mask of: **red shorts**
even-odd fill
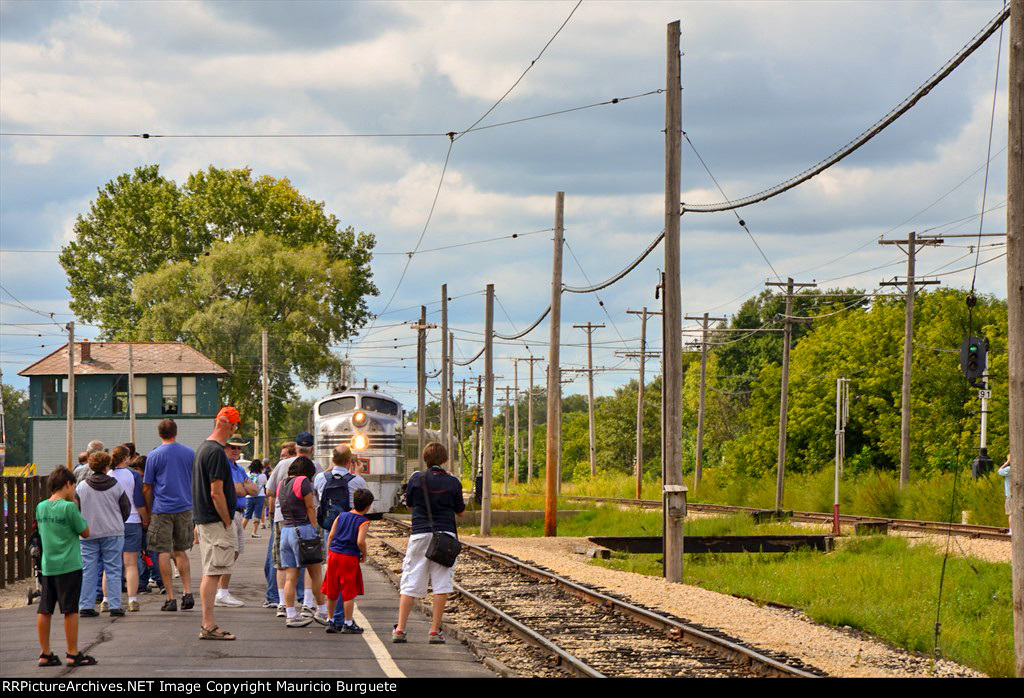
[[[329,551],[327,569],[321,592],[334,601],[340,596],[342,601],[349,601],[364,593],[364,588],[359,557]]]

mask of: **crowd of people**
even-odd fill
[[[337,445],[331,456],[331,469],[323,470],[314,463],[314,436],[304,431],[282,446],[278,463],[272,468],[254,460],[247,471],[238,463],[246,443],[236,434],[242,419],[234,407],[221,408],[212,433],[195,451],[177,441],[177,423],[167,418],[156,427],[162,444],[147,455],[139,455],[131,442],[108,450],[101,441],[91,441],[74,471],[60,467],[48,477],[49,498],[38,505],[36,519],[42,552],[38,622],[41,667],[62,664],[50,647],[51,618],[58,604],[64,617],[68,666],[96,665],[97,659],[78,651],[78,618],[140,612],[138,594],[161,592],[165,597],[160,612],[177,613],[195,608],[189,551],[199,547],[201,620],[199,638],[203,640],[233,640],[237,637],[217,624],[214,608],[246,605],[229,591],[233,567],[245,544],[246,528],[252,522],[249,538],[261,538],[260,530],[268,530],[265,607],[273,610],[289,629],[319,623],[331,634],[359,634],[364,631],[355,621],[355,599],[364,593],[361,564],[367,557],[366,539],[374,497],[346,445]],[[407,621],[415,600],[426,595],[429,582],[434,594],[430,644],[445,642],[441,620],[448,594],[453,590],[454,569],[426,559],[429,540],[435,531],[457,537],[455,520],[465,509],[460,481],[442,470],[448,456],[442,444],[431,443],[422,454],[428,470],[414,474],[407,485],[407,503],[412,512],[412,532],[404,561],[397,621],[392,630],[391,642],[407,642]],[[175,592],[175,578],[180,579],[180,599]]]

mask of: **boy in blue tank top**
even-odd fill
[[[365,593],[360,564],[367,556],[366,537],[370,522],[366,515],[374,500],[373,493],[366,489],[358,489],[352,495],[353,510],[338,515],[332,526],[328,537],[329,545],[327,570],[321,592],[327,597],[328,617],[327,633],[359,634],[364,630],[353,621],[353,616],[356,597]],[[337,608],[339,595],[342,601],[342,608]],[[343,609],[344,623],[340,616]]]

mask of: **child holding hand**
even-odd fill
[[[329,548],[327,570],[321,592],[327,597],[328,617],[327,633],[359,634],[364,630],[353,621],[353,616],[356,597],[364,593],[360,564],[367,556],[366,536],[370,521],[366,516],[374,500],[373,494],[367,489],[358,489],[352,496],[353,510],[339,514],[332,525],[328,538]],[[343,607],[344,623],[337,607],[340,595]]]

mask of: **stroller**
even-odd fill
[[[42,578],[42,569],[41,565],[42,553],[42,542],[37,523],[33,521],[32,531],[29,537],[28,544],[29,555],[32,561],[35,583],[35,588],[29,588],[27,592],[29,605],[33,604],[37,599],[41,598]]]

